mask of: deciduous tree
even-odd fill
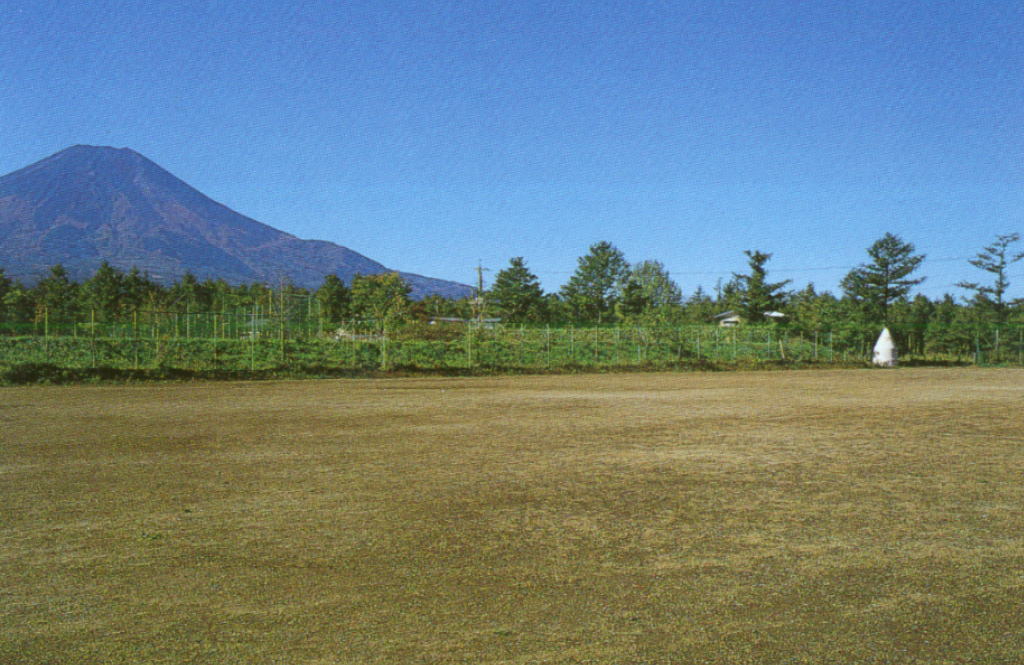
[[[646,260],[634,266],[627,278],[621,294],[617,309],[620,319],[626,321],[633,320],[645,323],[663,323],[680,318],[681,291],[678,286],[670,277],[663,264],[658,261]]]
[[[395,325],[408,319],[411,314],[411,302],[409,296],[412,288],[395,272],[367,276],[356,275],[351,282],[351,309],[354,316],[373,321],[379,328],[384,329]]]

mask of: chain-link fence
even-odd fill
[[[117,321],[100,321],[93,313],[74,321],[53,321],[44,311],[31,322],[0,324],[0,362],[10,365],[36,363],[76,368],[227,370],[260,370],[286,367],[345,369],[388,369],[392,368],[453,369],[478,368],[523,369],[666,367],[706,363],[745,365],[763,363],[856,363],[869,361],[878,326],[849,327],[839,331],[808,332],[785,326],[743,326],[611,327],[597,328],[488,326],[470,322],[425,322],[388,326],[367,320],[328,325],[315,311],[282,314],[253,308],[228,312],[192,312],[138,311]],[[915,329],[896,331],[903,361],[956,362],[982,364],[1024,364],[1024,327],[989,327],[930,334]]]

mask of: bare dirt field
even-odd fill
[[[0,663],[533,663],[1024,663],[1024,370],[902,369],[868,370],[361,380],[13,388],[0,390]]]

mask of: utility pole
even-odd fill
[[[483,271],[490,271],[482,266],[482,261],[478,261],[477,272],[477,289],[476,296],[474,300],[474,306],[476,310],[475,314],[479,324],[482,325],[484,316],[484,299],[483,276]]]

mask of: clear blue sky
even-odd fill
[[[566,281],[590,243],[611,240],[632,261],[661,260],[687,294],[745,269],[745,248],[773,252],[769,276],[833,290],[849,268],[866,260],[865,247],[890,230],[925,252],[923,293],[960,293],[954,282],[988,277],[965,262],[998,234],[1024,230],[1024,4],[1000,1],[851,0],[602,2],[369,1],[337,2],[5,0],[0,7],[0,174],[12,171],[76,143],[132,147],[213,198],[251,217],[304,238],[335,241],[396,269],[472,283],[478,259],[494,273],[520,254],[550,292]],[[1013,296],[1024,296],[1023,261],[1014,268]]]

